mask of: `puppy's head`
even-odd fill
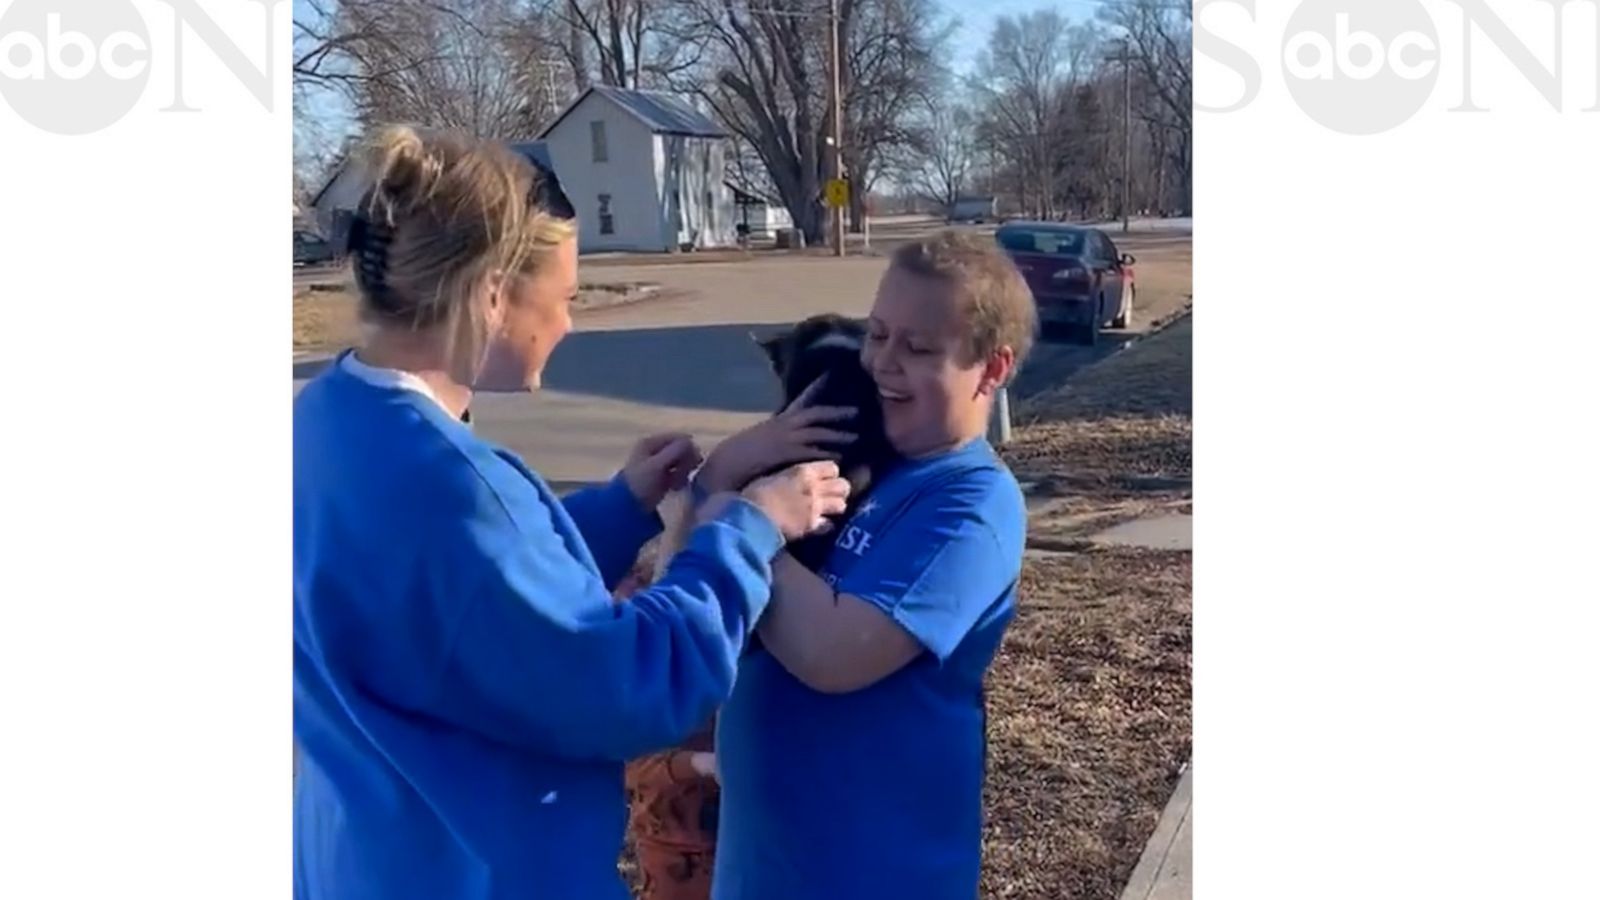
[[[789,329],[765,337],[751,334],[767,356],[772,370],[783,386],[784,404],[790,403],[813,382],[824,375],[829,375],[829,384],[838,381],[857,382],[856,373],[864,374],[859,359],[866,328],[860,322],[835,314],[823,314],[808,318]],[[822,390],[826,394],[836,393],[826,384]],[[823,405],[832,405],[833,401],[819,400]],[[846,405],[855,405],[854,399],[847,399]]]
[[[764,351],[783,388],[783,406],[787,406],[819,378],[825,380],[812,401],[813,405],[851,407],[857,410],[855,418],[829,425],[837,430],[855,433],[857,440],[840,448],[842,469],[858,491],[864,490],[870,470],[886,465],[893,456],[884,433],[881,405],[875,382],[861,364],[860,356],[866,330],[862,323],[833,313],[810,317],[788,330],[765,337],[753,336]]]

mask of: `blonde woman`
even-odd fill
[[[302,751],[295,793],[295,895],[300,898],[624,898],[615,863],[624,828],[623,760],[680,742],[727,699],[745,640],[769,599],[772,562],[786,541],[813,532],[843,507],[847,487],[829,462],[806,462],[705,503],[686,547],[656,583],[621,604],[608,594],[661,525],[654,508],[701,460],[687,435],[643,438],[611,483],[560,499],[512,453],[479,438],[461,419],[475,390],[536,388],[547,359],[571,327],[569,305],[579,283],[573,211],[551,177],[500,145],[395,126],[375,134],[366,150],[373,183],[352,231],[352,253],[369,339],[304,388],[294,406],[294,668],[296,740]],[[814,444],[840,438],[821,424],[848,411],[797,408],[724,442],[713,455],[719,470],[747,474],[818,457]]]

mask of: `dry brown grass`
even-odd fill
[[[1190,553],[1097,548],[1026,561],[1020,609],[989,678],[990,739],[982,897],[1024,900],[1115,900],[1129,876],[1190,752],[1191,557]]]
[[[1017,411],[1016,418],[1025,423],[1118,416],[1192,415],[1192,317],[1184,316],[1119,353],[1083,369],[1058,388],[1033,396]]]
[[[358,330],[355,303],[350,295],[344,291],[296,290],[293,300],[293,349],[295,353],[329,351],[355,343]]]
[[[1153,493],[1186,494],[1192,470],[1192,319],[1188,315],[1123,351],[1080,371],[1059,389],[1034,396],[1019,407],[1017,417],[1021,422],[1003,456],[1021,478],[1038,481],[1044,491],[1055,494],[1076,493],[1112,502]]]

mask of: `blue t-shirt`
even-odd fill
[[[839,534],[823,575],[838,591],[871,601],[916,638],[927,652],[884,680],[857,692],[828,696],[808,689],[763,649],[742,660],[731,699],[720,715],[716,743],[722,789],[713,895],[716,900],[836,900],[895,898],[973,900],[978,889],[986,747],[983,679],[1014,611],[1027,522],[1021,488],[987,443],[980,440],[945,455],[906,464],[884,479]]]
[[[684,740],[727,698],[748,630],[769,598],[771,560],[783,543],[772,523],[750,505],[736,502],[716,521],[697,528],[657,584],[624,602],[613,603],[610,592],[660,525],[619,480],[560,499],[513,455],[482,440],[420,391],[369,384],[340,364],[303,388],[294,407],[294,731],[300,754],[294,801],[294,879],[296,900],[494,900],[498,898],[627,898],[615,866],[624,831],[623,760]]]

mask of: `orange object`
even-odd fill
[[[629,829],[642,882],[641,900],[709,900],[714,858],[717,811],[720,793],[717,781],[696,771],[691,761],[695,754],[713,750],[713,725],[709,725],[679,747],[631,761],[624,772],[630,810]],[[653,561],[643,556],[613,592],[619,602],[649,585]]]
[[[627,765],[626,778],[630,808],[630,830],[643,884],[640,900],[709,900],[713,868],[719,788],[715,779],[696,772],[690,760],[695,753],[710,750],[710,731],[697,735],[687,746],[644,757]]]

